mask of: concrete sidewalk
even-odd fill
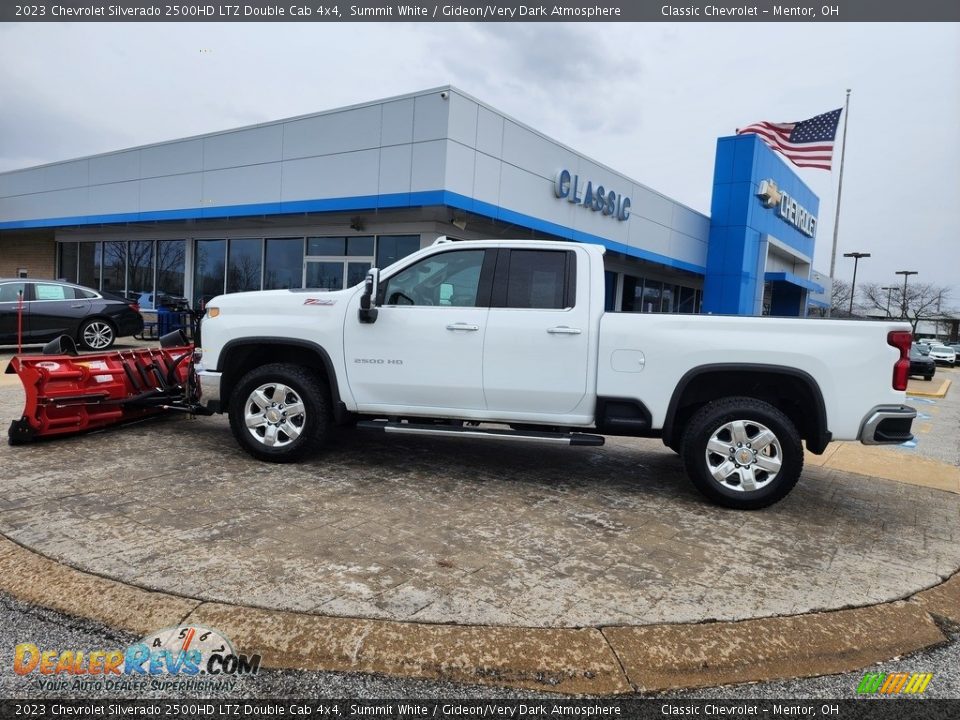
[[[956,493],[960,493],[960,467],[954,466],[928,458],[913,456],[906,461],[902,452],[897,450],[878,446],[869,446],[854,442],[835,442],[828,447],[824,454],[819,456],[806,452],[805,465],[875,477]]]
[[[198,601],[142,589],[74,570],[0,538],[0,589],[23,600],[143,636],[161,627],[201,625],[224,632],[241,652],[262,654],[264,667],[377,673],[395,676],[514,687],[567,694],[608,696],[636,692],[654,692],[845,672],[948,642],[939,625],[960,622],[960,575],[903,601],[831,612],[733,622],[573,628],[516,628],[467,625],[441,625],[320,616]]]

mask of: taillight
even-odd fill
[[[909,331],[892,331],[888,333],[887,339],[888,345],[892,346],[900,350],[900,357],[894,365],[892,384],[894,389],[900,391],[906,390],[909,376],[910,365],[909,354],[912,341],[912,333]]]
[[[138,303],[130,303],[129,308],[138,313],[142,311],[141,310],[140,307]]]

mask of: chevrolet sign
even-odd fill
[[[757,194],[765,207],[770,208],[776,207],[778,216],[793,226],[805,235],[811,238],[815,236],[817,220],[815,216],[784,191],[779,190],[774,180],[769,179],[761,181]]]

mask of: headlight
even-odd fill
[[[218,317],[220,313],[220,309],[216,307],[208,307],[206,310],[206,317],[210,318],[214,318]]]

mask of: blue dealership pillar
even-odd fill
[[[714,173],[711,217],[702,309],[704,313],[747,315],[762,314],[764,281],[770,269],[795,272],[794,265],[810,264],[815,244],[811,231],[819,206],[819,200],[788,165],[755,134],[718,138]],[[804,315],[804,299],[788,288],[775,308],[782,311],[775,314]],[[778,203],[781,196],[795,201],[793,217],[785,217]],[[796,222],[796,206],[810,212],[814,219],[808,227]],[[808,281],[809,271],[805,271],[797,278],[801,284]],[[769,259],[774,253],[778,258],[776,263]]]

